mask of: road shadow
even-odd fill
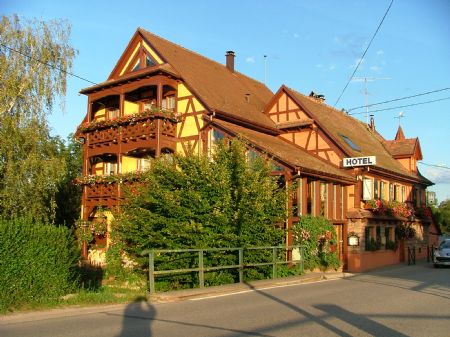
[[[369,334],[376,336],[406,337],[407,336],[384,325],[374,321],[366,317],[352,313],[338,306],[332,305],[318,305],[313,307],[325,312],[325,315],[317,316],[299,307],[270,294],[262,290],[255,288],[251,283],[244,282],[247,286],[258,294],[278,303],[304,316],[307,321],[313,322],[334,333],[339,336],[353,336],[353,334],[348,333],[328,321],[331,317],[335,317]],[[281,326],[273,326],[269,328],[257,330],[259,333],[273,331],[277,328],[292,326],[297,326],[304,323],[305,321],[299,320],[285,323]]]
[[[121,333],[116,337],[149,337],[153,336],[151,328],[151,324],[153,320],[156,316],[156,310],[144,297],[138,298],[133,302],[128,305],[125,310],[123,316],[122,328]]]
[[[336,305],[328,304],[320,304],[318,305],[314,305],[314,307],[328,314],[329,316],[337,318],[373,336],[400,337],[407,337],[407,335],[386,326],[366,317],[362,315],[356,314],[341,307]]]

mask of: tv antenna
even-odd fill
[[[398,119],[399,123],[399,128],[401,125],[401,118],[402,118],[406,117],[404,111],[400,111],[398,115],[399,116],[393,117],[397,119]]]
[[[367,83],[379,80],[389,80],[392,78],[386,77],[353,77],[351,81],[354,82],[364,82],[364,89],[363,93],[365,97],[365,108],[366,112],[365,113],[366,119],[366,123],[369,124],[369,109],[368,104],[369,106],[368,98],[369,94],[368,87]]]

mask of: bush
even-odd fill
[[[326,218],[307,215],[301,217],[299,222],[295,224],[293,228],[294,244],[303,246],[304,262],[305,269],[313,270],[315,268],[327,269],[332,268],[337,269],[340,264],[337,252],[333,252],[331,247],[337,244],[336,232],[334,227]]]
[[[63,295],[71,291],[75,285],[76,263],[79,257],[79,253],[70,231],[65,227],[57,227],[50,225],[37,224],[28,219],[18,219],[14,220],[0,220],[0,311],[3,312],[28,305],[54,301]]]

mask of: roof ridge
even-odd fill
[[[171,41],[165,38],[151,32],[141,27],[138,27],[138,30],[153,36],[178,47],[186,51],[206,60],[210,62],[212,62],[222,67],[226,68],[226,65],[223,64],[217,61],[203,55],[197,52],[187,48],[177,43]],[[251,77],[246,75],[239,71],[233,70],[234,73],[244,77],[259,84],[264,86],[272,92],[265,84]]]
[[[360,123],[364,125],[365,127],[366,123],[352,116],[347,113],[332,106],[326,103],[322,102],[318,102],[313,98],[301,93],[300,92],[285,85],[284,86],[284,87],[293,92],[309,100],[318,106],[327,108],[328,109],[335,111]]]

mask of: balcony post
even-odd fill
[[[163,90],[162,90],[163,88],[161,83],[158,83],[157,90],[157,106],[158,108],[162,108],[162,102],[163,94]]]
[[[124,97],[125,97],[124,93],[122,93],[120,94],[119,107],[119,115],[120,117],[124,116],[124,101],[125,101]]]

